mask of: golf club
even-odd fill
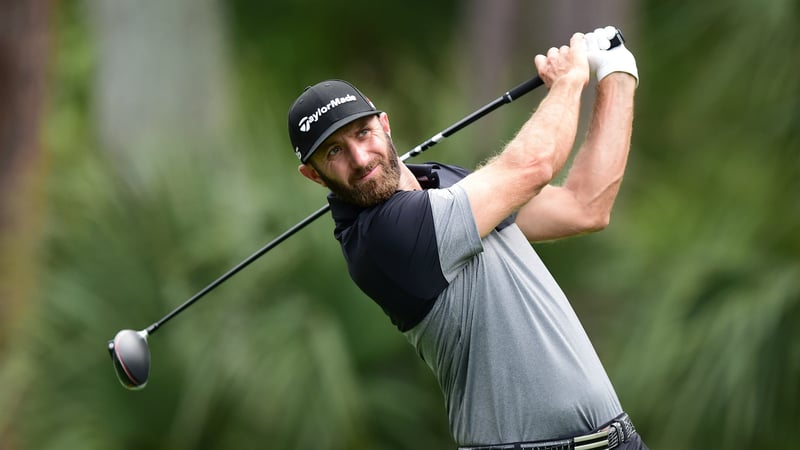
[[[147,338],[162,326],[211,291],[272,249],[329,211],[330,207],[326,204],[310,215],[277,237],[224,274],[158,321],[141,331],[127,329],[119,331],[112,340],[108,341],[108,349],[119,381],[127,389],[136,390],[144,388],[148,381],[150,366],[150,354]],[[534,76],[440,132],[401,156],[401,161],[417,156],[429,148],[503,105],[510,103],[543,84],[543,80],[538,76]],[[619,29],[611,42],[610,48],[614,48],[625,41],[621,33]]]

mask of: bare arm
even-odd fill
[[[610,214],[622,180],[629,152],[633,117],[633,100],[637,80],[625,73],[619,72],[612,74],[601,80],[598,86],[597,95],[586,139],[577,153],[563,186],[547,186],[519,210],[516,222],[529,241],[550,240],[603,229],[610,222]]]
[[[535,112],[501,153],[484,166],[459,182],[468,195],[477,227],[481,237],[488,235],[494,227],[540,192],[562,168],[573,146],[577,127],[581,93],[588,82],[589,70],[583,42],[583,35],[577,32],[571,39],[569,47],[551,48],[547,56],[537,55],[534,61],[540,75],[550,90]]]

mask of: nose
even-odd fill
[[[358,143],[351,143],[348,147],[348,152],[350,157],[351,167],[358,169],[366,167],[370,163],[370,158],[368,150],[365,145]]]

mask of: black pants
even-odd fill
[[[649,450],[649,449],[642,440],[638,433],[634,433],[628,440],[627,442],[622,443],[617,447],[613,450]]]

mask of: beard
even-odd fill
[[[349,185],[330,178],[317,169],[319,175],[333,193],[341,200],[363,207],[369,207],[386,201],[398,190],[400,178],[400,162],[391,138],[386,134],[387,141],[390,151],[386,157],[377,157],[365,168],[352,176]],[[359,178],[378,167],[382,168],[380,173],[368,180],[363,181]]]

